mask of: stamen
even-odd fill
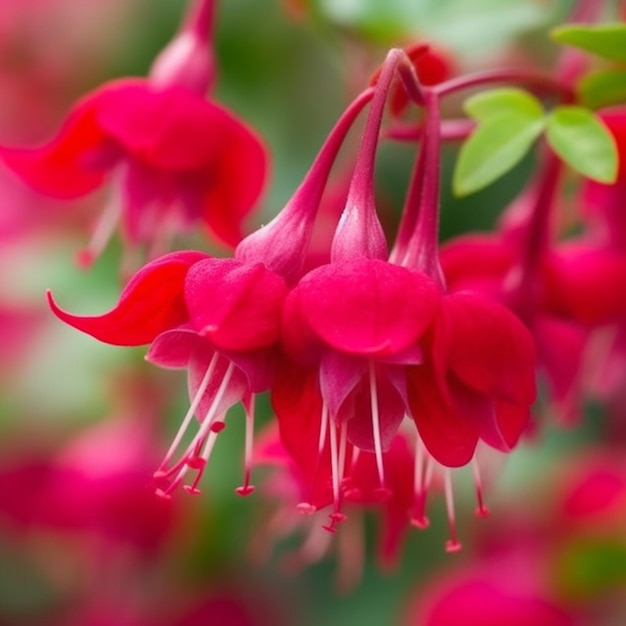
[[[331,422],[329,430],[330,446],[331,468],[333,495],[333,511],[329,516],[331,523],[323,526],[323,528],[332,533],[336,532],[336,526],[346,520],[346,515],[341,512],[341,495],[340,484],[341,480],[339,462],[337,439],[337,426]]]
[[[362,496],[362,491],[359,487],[355,487],[351,478],[354,473],[361,451],[358,447],[352,446],[351,451],[350,466],[343,480],[342,488],[344,497],[348,499],[358,499]],[[347,423],[343,425],[346,427],[345,431],[347,437]],[[344,432],[342,431],[342,437]]]
[[[88,269],[101,254],[106,247],[111,238],[120,218],[122,209],[122,204],[117,193],[109,201],[97,222],[89,242],[86,247],[79,251],[76,256],[76,261],[79,267],[83,269]]]
[[[345,469],[345,465],[347,446],[347,422],[344,421],[340,426],[339,454],[339,460],[340,482],[344,475]]]
[[[178,462],[168,470],[162,468],[153,475],[158,479],[168,477],[177,472],[176,476],[165,490],[158,490],[158,494],[167,496],[181,483],[190,468],[198,469],[192,466],[197,463],[197,458],[203,458],[206,463],[200,465],[199,474],[202,474],[218,433],[222,428],[212,428],[219,423],[223,423],[223,415],[216,419],[216,413],[229,384],[235,365],[230,361],[228,366],[212,403],[205,415],[198,432],[188,446]],[[195,487],[197,479],[190,488],[198,492]],[[204,450],[199,457],[199,451],[204,444]]]
[[[424,529],[430,525],[430,521],[426,514],[426,500],[427,494],[426,475],[425,468],[427,469],[428,462],[426,458],[426,451],[423,443],[419,435],[416,435],[414,465],[414,499],[413,516],[410,523],[417,528]],[[432,466],[430,472],[432,476]]]
[[[378,495],[384,498],[388,497],[390,493],[386,486],[384,471],[383,453],[380,429],[380,423],[378,399],[377,388],[374,363],[370,361],[369,366],[370,392],[371,404],[372,424],[374,447],[379,483]]]
[[[319,437],[318,440],[318,456],[313,474],[313,479],[312,484],[314,485],[316,482],[319,470],[319,464],[323,451],[325,443],[329,420],[328,413],[328,409],[325,403],[323,403],[321,416]],[[317,509],[314,505],[308,502],[300,502],[296,507],[301,514],[310,515],[314,513]]]
[[[254,486],[250,485],[250,481],[252,462],[253,447],[254,427],[254,398],[250,397],[244,404],[246,415],[245,442],[244,463],[244,484],[234,490],[239,496],[246,496],[252,494],[256,490]]]
[[[216,352],[212,358],[206,371],[194,396],[187,412],[184,417],[180,427],[158,470],[161,470],[168,464],[179,445],[192,419],[207,388],[214,371],[219,356]]]
[[[444,487],[446,507],[449,527],[450,536],[445,545],[446,552],[453,553],[461,550],[462,546],[458,539],[455,519],[454,500],[451,473],[451,469],[447,468],[442,468],[444,481]]]
[[[472,468],[477,500],[476,516],[483,518],[489,516],[489,509],[485,506],[483,496],[483,488],[480,467],[475,457],[472,460]]]
[[[195,495],[200,494],[201,492],[197,485],[200,481],[214,448],[217,439],[217,435],[220,431],[211,430],[204,444],[204,447],[200,456],[191,457],[185,466],[197,470],[196,475],[190,485],[185,485],[184,488],[188,493]],[[216,419],[216,422],[222,421],[223,423],[224,415]],[[185,476],[182,472],[181,479]]]

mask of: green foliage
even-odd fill
[[[576,171],[589,178],[606,183],[612,183],[617,175],[618,157],[614,139],[603,123],[588,108],[573,106],[560,106],[546,114],[540,101],[529,93],[517,88],[504,88],[487,91],[469,98],[465,104],[465,111],[479,123],[475,130],[461,147],[453,178],[453,187],[455,195],[462,196],[475,192],[487,186],[517,165],[528,152],[538,137],[546,130],[547,141],[560,158]],[[605,97],[620,81],[605,79],[614,86],[606,86]],[[599,99],[600,93],[592,90]]]
[[[471,117],[479,121],[494,117],[506,112],[516,113],[521,117],[526,117],[536,120],[543,116],[543,107],[539,100],[529,93],[521,89],[515,88],[501,88],[480,93],[470,98],[465,102],[464,109]]]
[[[544,23],[547,15],[545,9],[538,3],[525,0],[510,0],[504,4],[501,0],[474,0],[470,3],[465,0],[447,0],[443,3],[430,0],[366,0],[313,0],[312,4],[316,15],[344,28],[356,31],[371,41],[388,44],[418,37],[435,40],[460,53],[474,55],[483,55],[507,43],[520,33]]]
[[[478,121],[477,128],[461,148],[453,179],[454,193],[460,196],[472,193],[485,187],[510,170],[521,161],[543,130],[545,123],[542,105],[536,98],[520,89],[506,88],[485,92],[471,98],[466,103],[465,108],[469,115]]]
[[[617,172],[618,160],[617,149],[613,137],[601,121],[590,111],[582,107],[562,106],[554,109],[547,118],[547,139],[551,146],[560,157],[574,169],[585,176],[600,182],[609,183],[614,182]]]
[[[607,59],[615,61],[626,62],[626,24],[607,24],[591,26],[577,25],[566,25],[552,30],[551,35],[557,42],[573,46]]]
[[[578,86],[579,97],[583,105],[592,109],[596,109],[626,102],[626,70],[620,69],[610,69],[592,73],[584,77],[580,82]]]

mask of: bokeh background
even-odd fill
[[[144,487],[188,405],[184,372],[164,372],[143,362],[144,350],[106,346],[61,324],[47,310],[44,293],[50,287],[60,305],[80,314],[98,313],[114,305],[121,288],[117,240],[88,272],[78,269],[74,258],[98,212],[101,195],[67,204],[42,199],[0,168],[0,624],[10,626],[59,624],[131,626],[150,625],[281,626],[515,624],[620,626],[626,622],[626,473],[603,408],[591,403],[577,428],[565,428],[549,418],[509,459],[497,460],[488,482],[489,519],[476,520],[470,473],[458,476],[457,509],[463,552],[445,555],[446,526],[442,497],[432,498],[430,529],[409,532],[396,569],[381,571],[375,552],[376,518],[366,518],[363,574],[347,589],[351,560],[358,570],[358,550],[344,549],[342,567],[333,551],[320,562],[296,569],[289,557],[304,539],[283,533],[275,514],[279,504],[263,486],[265,471],[256,472],[257,493],[244,500],[233,493],[242,480],[243,420],[236,409],[219,441],[199,497],[180,493],[170,502],[155,501]],[[254,126],[266,141],[272,157],[272,178],[251,228],[277,212],[297,186],[330,128],[352,97],[364,88],[389,47],[427,40],[446,50],[459,73],[511,64],[549,69],[558,49],[546,33],[565,19],[571,3],[564,0],[315,0],[225,0],[220,2],[215,37],[218,79],[214,95]],[[1,0],[0,5],[0,143],[34,145],[51,136],[74,101],[85,92],[114,77],[145,74],[153,58],[173,35],[184,7],[182,0]],[[538,606],[560,606],[552,612],[517,612],[525,621],[487,621],[478,605],[461,616],[430,618],[424,608],[455,577],[465,576],[496,583],[515,581],[513,595],[539,597]],[[456,149],[444,151],[442,240],[464,231],[487,229],[523,185],[535,165],[533,156],[488,189],[461,200],[451,197],[450,180]],[[416,146],[389,142],[381,148],[376,176],[381,214],[391,233],[397,221]],[[223,252],[199,234],[176,244]],[[261,422],[271,420],[269,402],[261,399]]]

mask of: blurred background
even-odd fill
[[[619,626],[626,621],[626,461],[607,444],[610,431],[603,408],[590,404],[580,425],[570,429],[545,419],[536,435],[506,460],[498,460],[486,487],[490,518],[477,521],[470,472],[458,477],[457,510],[463,551],[450,556],[443,551],[447,533],[442,497],[432,497],[430,529],[408,532],[395,569],[380,569],[375,548],[379,519],[364,517],[364,567],[359,577],[360,549],[340,540],[321,561],[299,567],[293,556],[305,541],[280,518],[280,503],[263,484],[268,470],[257,471],[255,495],[239,499],[233,491],[241,483],[244,419],[235,411],[219,441],[199,497],[177,492],[170,502],[157,499],[145,486],[188,405],[184,372],[161,371],[143,361],[145,350],[106,346],[60,323],[47,309],[44,293],[49,287],[62,307],[82,315],[102,312],[116,303],[121,284],[118,269],[121,245],[116,240],[89,271],[79,270],[74,259],[97,215],[102,195],[63,203],[41,198],[0,168],[0,625],[101,625],[338,626],[347,624],[424,626],[514,624]],[[427,40],[446,52],[456,73],[507,65],[549,68],[558,51],[546,33],[565,19],[571,3],[565,0],[388,0],[231,0],[220,3],[215,33],[218,78],[214,96],[254,126],[266,141],[273,162],[270,184],[250,228],[275,215],[298,185],[330,128],[352,98],[365,87],[389,48]],[[35,145],[52,136],[76,98],[113,77],[145,75],[153,58],[175,33],[184,5],[180,0],[4,0],[0,4],[0,144]],[[486,230],[525,183],[534,165],[532,156],[490,188],[461,200],[453,198],[449,186],[456,148],[446,147],[443,177],[442,240],[469,230]],[[377,179],[381,216],[391,232],[398,218],[416,147],[412,143],[386,142],[380,150]],[[178,245],[224,252],[197,234]],[[260,422],[270,421],[269,401],[261,399]],[[461,103],[448,103],[453,113]]]

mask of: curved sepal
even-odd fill
[[[183,324],[188,320],[188,314],[183,295],[184,282],[190,267],[199,261],[209,257],[205,253],[194,251],[184,251],[169,254],[152,261],[137,272],[124,289],[116,306],[107,313],[97,316],[80,316],[69,313],[58,307],[49,291],[47,295],[50,307],[58,318],[77,329],[106,343],[123,346],[135,346],[150,343],[161,333]]]

